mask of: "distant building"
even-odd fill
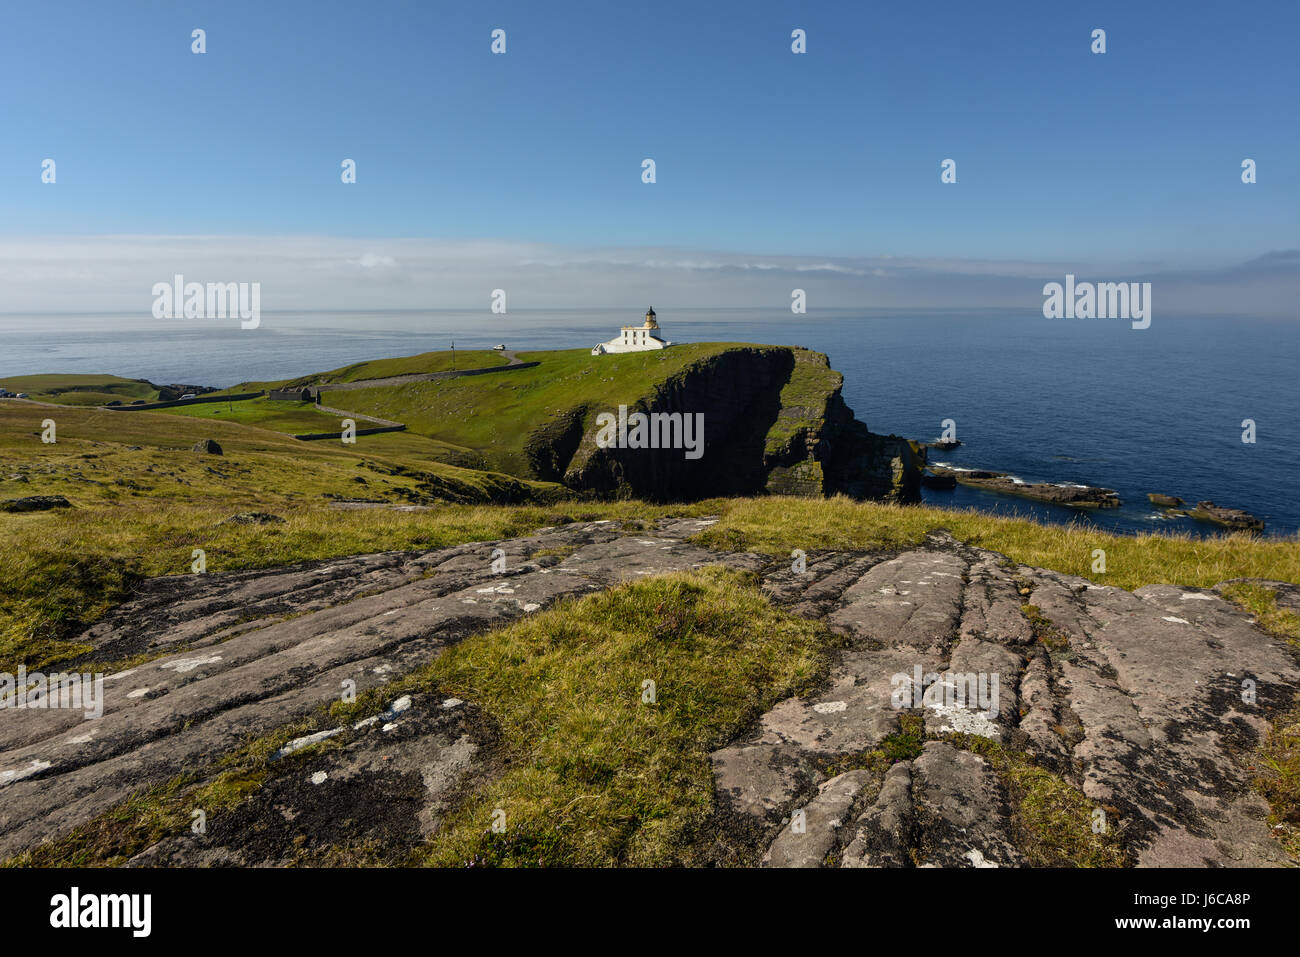
[[[646,312],[644,324],[637,326],[623,326],[618,338],[596,345],[592,350],[592,355],[658,350],[670,347],[672,343],[661,338],[655,311],[651,308]]]

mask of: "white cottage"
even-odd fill
[[[592,350],[592,356],[609,353],[621,353],[664,349],[673,344],[661,338],[655,312],[651,307],[646,313],[644,323],[639,326],[623,326],[618,338],[596,345]]]

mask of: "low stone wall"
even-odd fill
[[[231,401],[241,401],[261,397],[266,392],[258,391],[244,394],[216,395],[199,396],[193,399],[148,403],[137,405],[105,406],[101,407],[115,411],[142,411],[198,404]]]
[[[298,390],[272,390],[267,395],[268,399],[272,401],[288,401],[309,402],[313,401],[313,396],[310,389],[302,389]]]
[[[406,425],[396,425],[398,426],[379,427],[356,430],[354,434],[360,436],[405,431]],[[302,434],[292,435],[293,438],[303,441],[310,441],[342,438],[343,432]]]

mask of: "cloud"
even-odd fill
[[[1244,262],[1184,270],[1156,259],[1139,263],[1000,260],[892,256],[820,257],[663,247],[587,248],[504,240],[358,239],[337,237],[105,236],[0,240],[0,286],[5,289],[4,312],[150,312],[153,285],[179,274],[198,282],[260,281],[263,310],[487,308],[494,289],[506,289],[510,309],[641,308],[648,302],[672,308],[772,308],[789,304],[792,288],[806,289],[810,308],[1040,309],[1043,284],[1072,273],[1082,281],[1152,281],[1155,306],[1162,314],[1218,314],[1295,317],[1300,294],[1300,250],[1272,251]]]

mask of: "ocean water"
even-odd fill
[[[924,492],[932,503],[1126,531],[1171,530],[1214,532],[1192,520],[1167,518],[1145,500],[1148,491],[1243,508],[1265,520],[1271,535],[1295,535],[1300,527],[1300,498],[1288,484],[1300,475],[1300,387],[1300,322],[1156,316],[1149,329],[1136,330],[1119,320],[1046,320],[1042,316],[974,312],[959,314],[839,310],[795,316],[784,310],[663,310],[659,316],[665,337],[678,342],[733,341],[799,345],[827,353],[844,378],[844,400],[873,431],[935,439],[950,418],[964,446],[950,452],[931,451],[931,461],[1006,471],[1026,481],[1070,482],[1114,488],[1124,502],[1122,508],[1087,512],[967,489]],[[371,359],[449,348],[477,349],[503,342],[515,349],[587,348],[639,318],[633,310],[519,311],[501,317],[484,312],[266,313],[256,330],[241,330],[236,321],[168,320],[119,315],[0,315],[0,377],[46,372],[91,372],[221,387],[241,381],[285,378]],[[1241,442],[1245,418],[1256,422],[1256,442]]]

